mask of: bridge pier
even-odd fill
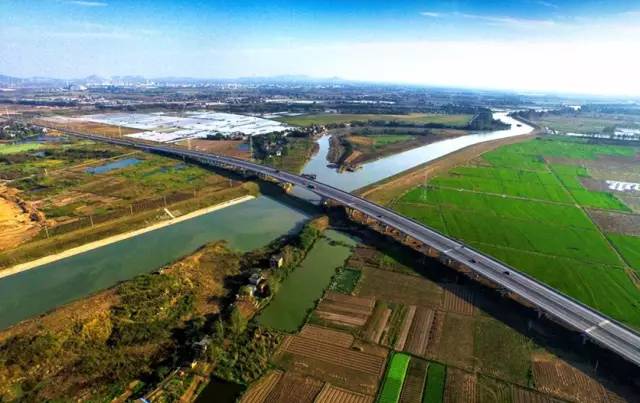
[[[293,185],[290,183],[282,182],[278,185],[283,189],[284,193],[290,193],[293,188]]]

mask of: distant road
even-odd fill
[[[636,365],[640,366],[640,333],[618,322],[525,274],[493,258],[471,248],[422,224],[379,205],[331,186],[290,173],[240,159],[162,145],[141,143],[119,138],[112,138],[69,131],[64,131],[70,134],[95,141],[104,142],[187,159],[214,166],[237,171],[238,170],[271,178],[281,183],[296,185],[311,191],[324,198],[332,200],[346,207],[359,211],[375,220],[435,249],[444,260],[450,259],[463,264],[478,275],[490,281],[503,289],[515,294],[552,318],[572,329],[577,331],[595,343],[616,353]]]

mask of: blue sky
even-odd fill
[[[484,88],[640,95],[640,80],[635,79],[640,67],[640,0],[591,1],[587,0],[437,1],[288,1],[237,1],[0,0],[0,75],[79,77],[92,74],[115,75],[226,77],[301,74],[323,77],[336,76],[352,79]]]

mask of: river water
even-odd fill
[[[0,280],[0,330],[20,321],[43,313],[61,305],[107,288],[140,274],[151,272],[193,251],[211,241],[225,239],[231,247],[241,251],[246,251],[265,245],[279,236],[295,230],[308,218],[307,214],[271,197],[261,196],[256,199],[135,237],[4,278]],[[354,190],[476,143],[528,133],[532,128],[523,124],[519,128],[517,122],[503,113],[496,113],[495,117],[513,125],[511,129],[491,132],[472,134],[427,145],[365,164],[359,171],[338,173],[335,169],[328,168],[326,158],[329,147],[328,136],[319,139],[320,150],[305,167],[304,172],[316,174],[318,180],[348,191]],[[294,193],[313,200],[305,189]]]

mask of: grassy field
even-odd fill
[[[371,138],[373,147],[378,147],[396,143],[401,142],[412,140],[415,137],[411,135],[405,135],[399,134],[397,135],[375,135],[367,136],[367,138]]]
[[[624,270],[625,264],[638,268],[637,238],[603,234],[586,213],[584,208],[597,208],[615,211],[628,211],[628,207],[613,194],[588,190],[579,179],[589,177],[589,173],[578,161],[596,159],[600,155],[632,158],[639,150],[629,147],[592,145],[580,140],[542,139],[506,146],[486,154],[476,164],[458,167],[430,181],[428,187],[418,187],[404,194],[393,206],[397,210],[475,247],[628,324],[640,328],[640,318],[637,314],[637,305],[640,300],[640,290],[635,287]],[[547,157],[563,157],[564,164],[548,163]]]
[[[422,402],[425,403],[441,403],[443,400],[444,391],[446,376],[446,367],[440,363],[430,362],[428,367],[426,384]]]
[[[556,130],[565,133],[569,132],[580,133],[601,133],[605,127],[615,126],[634,127],[633,120],[621,119],[617,119],[613,116],[599,117],[601,116],[558,116],[548,115],[534,121],[539,124]]]
[[[410,360],[410,356],[402,353],[396,353],[391,357],[391,361],[387,370],[380,394],[378,400],[379,403],[396,403],[398,402]]]
[[[330,290],[342,293],[349,294],[354,290],[361,276],[361,271],[345,268],[339,269],[334,277],[330,286]]]
[[[610,234],[607,236],[625,260],[627,264],[636,270],[640,272],[640,237],[616,234]]]
[[[511,328],[504,323],[487,317],[488,318],[477,318],[475,322],[474,354],[483,372],[508,381],[520,384],[527,385],[529,372],[531,365],[531,353],[534,347],[533,343],[519,332]]]
[[[0,154],[11,154],[31,151],[40,148],[42,144],[36,143],[22,143],[20,144],[4,144],[0,145]]]
[[[440,124],[457,127],[462,127],[467,125],[473,116],[469,114],[456,114],[448,115],[444,114],[422,113],[414,113],[403,115],[381,114],[317,114],[294,116],[280,117],[275,120],[292,125],[299,126],[304,126],[333,124],[348,123],[355,121],[363,122],[368,121],[396,121],[408,123],[421,124],[435,123]]]

